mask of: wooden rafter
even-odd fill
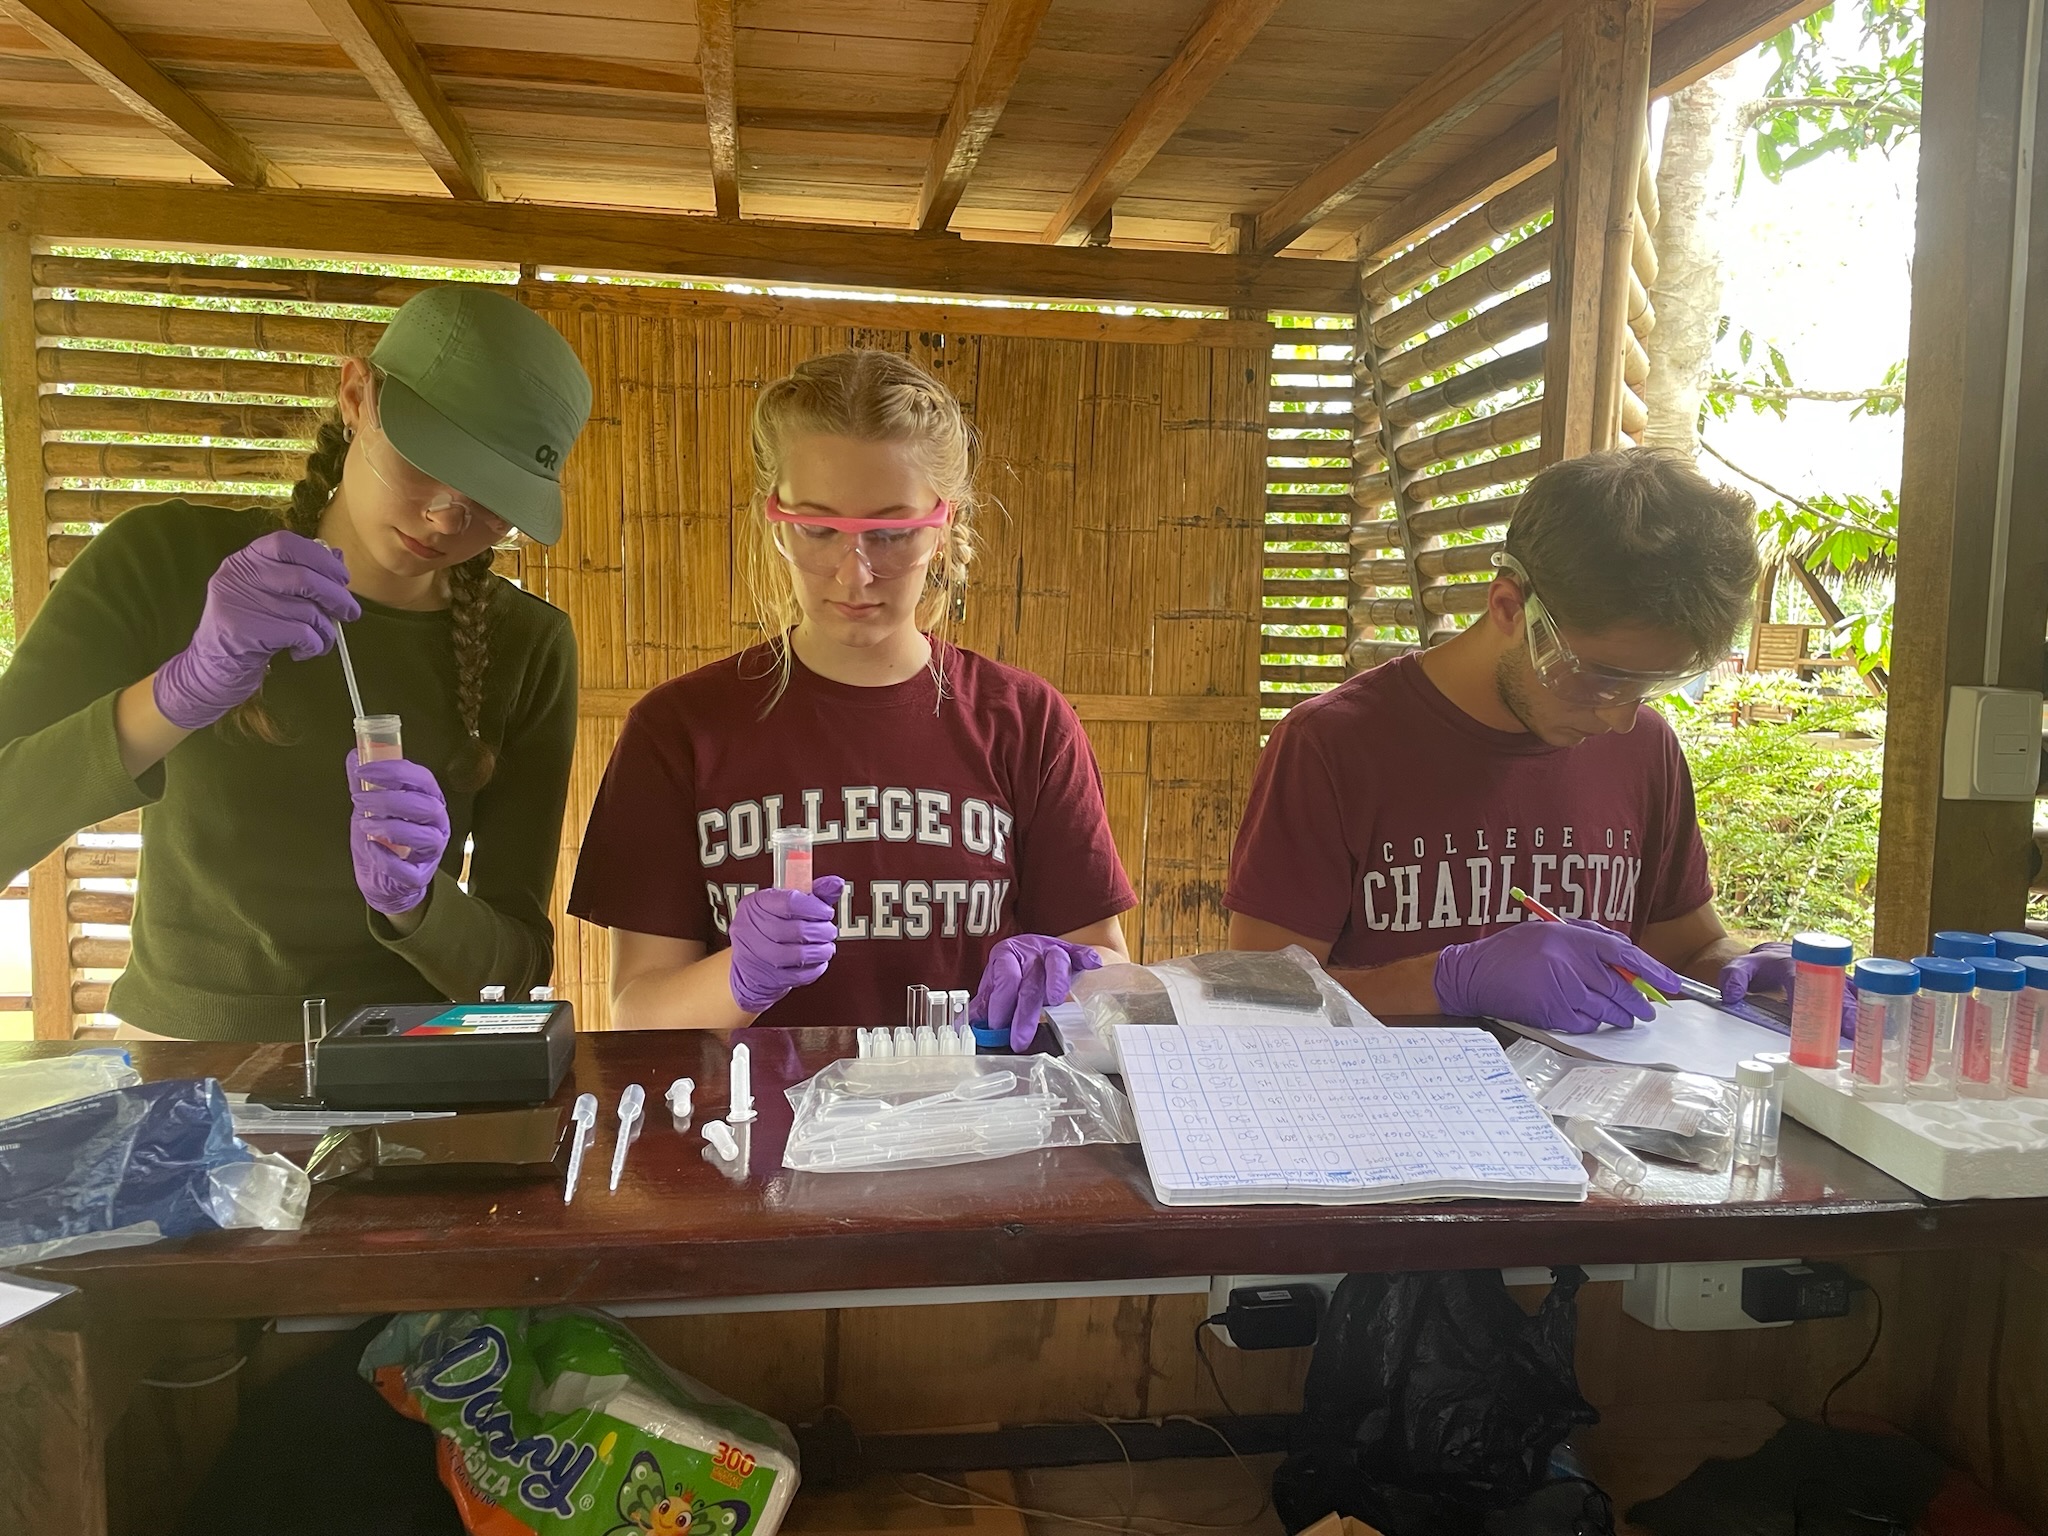
[[[25,177],[78,174],[75,169],[59,157],[45,150],[13,130],[0,125],[0,176]]]
[[[477,202],[493,196],[490,180],[466,128],[434,78],[396,11],[386,0],[308,0],[316,15],[390,110],[402,129],[453,197]]]
[[[1557,113],[1554,102],[1532,110],[1503,133],[1479,147],[1373,220],[1360,233],[1356,250],[1361,260],[1374,261],[1410,243],[1417,235],[1482,202],[1524,174],[1547,163],[1556,151]],[[1683,88],[1816,10],[1826,0],[1706,0],[1656,33],[1652,43],[1651,92],[1659,97]]]
[[[699,47],[698,66],[702,82],[716,214],[720,220],[735,221],[740,217],[738,170],[738,136],[735,73],[737,0],[698,0]]]
[[[1165,69],[1148,86],[1089,169],[1038,236],[1046,244],[1079,241],[1100,225],[1116,202],[1213,87],[1278,6],[1280,0],[1212,0]]]
[[[1339,152],[1259,214],[1257,248],[1260,253],[1276,253],[1358,193],[1376,177],[1414,155],[1549,55],[1555,48],[1558,29],[1573,0],[1530,0],[1473,40],[1381,116],[1363,137]]]
[[[148,121],[230,183],[242,187],[289,187],[297,185],[195,98],[160,71],[84,0],[0,0],[0,11]]]
[[[438,197],[380,197],[303,190],[285,198],[228,188],[68,179],[11,182],[39,239],[120,245],[230,245],[242,249],[337,250],[364,256],[626,270],[748,282],[812,282],[825,271],[839,284],[903,293],[945,293],[1333,313],[1356,301],[1357,271],[1350,262],[1151,250],[1086,250],[987,240],[934,240],[913,234],[817,225],[725,224],[691,215],[517,203],[461,204]]]
[[[944,123],[934,143],[919,197],[915,225],[923,233],[938,233],[948,226],[984,148],[999,121],[1016,80],[1033,45],[1051,0],[990,0],[978,23],[968,62],[956,86]]]

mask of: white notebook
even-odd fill
[[[1492,1036],[1481,1030],[1446,1028],[1376,1030],[1123,1025],[1114,1037],[1156,1196],[1163,1204],[1366,1203],[1472,1197],[1581,1201],[1589,1186],[1582,1159],[1533,1099]]]

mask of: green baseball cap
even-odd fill
[[[561,468],[589,416],[593,389],[569,343],[540,316],[504,293],[472,285],[443,285],[425,290],[400,307],[371,355],[371,365],[384,375],[379,395],[379,421],[392,444],[413,466],[477,502],[539,542],[552,545],[562,530]]]

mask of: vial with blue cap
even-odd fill
[[[2035,1099],[2048,1099],[2048,957],[2027,956],[2017,960],[2025,976],[2025,986],[2015,1006],[2008,1048],[2008,1088],[2014,1096]]]
[[[2018,961],[2028,958],[2048,958],[2048,937],[2024,931],[2005,930],[1992,932],[1989,936],[1993,941],[1997,958]]]
[[[1790,1025],[1791,1059],[1797,1065],[1831,1070],[1837,1065],[1845,996],[1846,970],[1854,955],[1849,940],[1823,933],[1799,933],[1792,940],[1792,956],[1795,966]]]
[[[1932,943],[1932,953],[1937,957],[1958,959],[1995,958],[1997,953],[1997,942],[1988,934],[1959,930],[1948,930],[1934,933]]]
[[[1999,1100],[2007,1096],[2008,1044],[2013,1014],[2026,980],[2026,971],[2019,963],[1990,957],[1972,959],[1976,988],[1964,1013],[1957,1057],[1956,1087],[1959,1097],[1974,1100]]]
[[[1905,1098],[1905,1055],[1911,1005],[1920,988],[1920,973],[1911,963],[1887,959],[1867,959],[1856,962],[1852,972],[1858,998],[1855,1038],[1851,1059],[1851,1089],[1857,1098],[1880,1102],[1897,1102]]]
[[[1974,966],[1968,961],[1937,956],[1917,957],[1912,963],[1920,975],[1920,991],[1912,1001],[1908,1034],[1906,1095],[1912,1099],[1955,1100],[1955,1055],[1961,1020],[1976,986]]]

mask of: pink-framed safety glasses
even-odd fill
[[[856,552],[875,579],[887,580],[906,575],[926,563],[938,548],[942,529],[951,518],[951,504],[942,500],[923,517],[843,518],[785,511],[772,492],[764,504],[764,515],[772,526],[778,550],[796,566],[814,575],[833,576],[840,570],[849,552]]]

